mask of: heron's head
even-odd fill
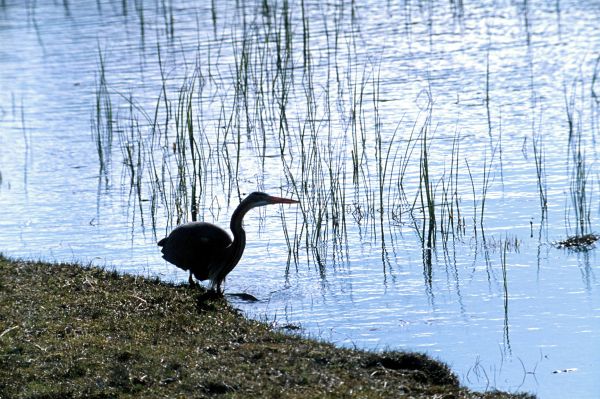
[[[238,206],[231,217],[230,227],[233,232],[238,231],[241,227],[242,220],[245,214],[250,210],[257,207],[273,204],[292,204],[299,203],[299,201],[286,198],[271,196],[262,192],[253,192],[246,197]]]
[[[272,196],[267,194],[263,192],[252,192],[241,202],[246,204],[250,210],[251,208],[273,204],[292,204],[299,203],[299,201],[291,199],[280,197]]]

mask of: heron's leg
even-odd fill
[[[191,287],[195,287],[196,284],[193,278],[193,275],[191,271],[190,270],[189,278],[188,280],[189,284]]]

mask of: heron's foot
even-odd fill
[[[222,290],[217,289],[213,288],[206,292],[214,298],[223,298],[224,296],[224,294]]]
[[[196,296],[196,308],[198,312],[204,312],[208,311],[210,312],[214,311],[218,311],[220,302],[224,300],[223,295],[218,294],[212,290],[208,290]]]

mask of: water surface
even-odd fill
[[[272,207],[251,212],[244,221],[249,240],[243,260],[226,281],[227,292],[248,292],[261,300],[254,304],[230,300],[252,316],[281,326],[300,325],[307,334],[342,345],[376,350],[399,349],[424,351],[448,363],[466,385],[474,388],[534,392],[542,398],[566,397],[594,398],[600,390],[593,366],[600,356],[600,302],[596,251],[576,252],[556,249],[551,243],[583,230],[593,232],[598,222],[597,188],[598,77],[598,2],[417,2],[369,2],[359,5],[282,2],[265,9],[263,2],[216,2],[213,8],[183,1],[145,2],[97,1],[70,3],[7,1],[0,9],[0,251],[11,256],[58,261],[79,261],[183,283],[188,276],[162,260],[155,242],[179,222],[190,220],[189,204],[194,175],[190,153],[182,152],[180,108],[188,94],[198,152],[198,218],[227,226],[229,216],[243,194],[259,190],[300,198],[303,207]],[[436,207],[436,241],[427,243],[427,209],[421,207],[424,138]],[[586,219],[579,224],[573,203],[575,163],[572,148],[580,148],[581,164],[586,166]],[[539,151],[547,208],[541,207],[536,162]],[[455,227],[448,232],[449,214],[442,209],[452,210]]]

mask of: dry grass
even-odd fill
[[[341,349],[328,344],[274,331],[265,324],[245,319],[222,299],[204,300],[200,290],[103,270],[63,264],[56,265],[8,260],[0,257],[0,398],[28,398],[199,397],[220,396],[230,398],[389,397],[436,397],[503,398],[518,397],[500,393],[478,394],[459,388],[457,379],[446,366],[419,354],[392,352],[381,354]]]
[[[557,248],[568,249],[574,251],[579,251],[583,252],[594,248],[596,243],[600,237],[598,235],[591,233],[587,234],[571,236],[563,240],[553,243]]]

